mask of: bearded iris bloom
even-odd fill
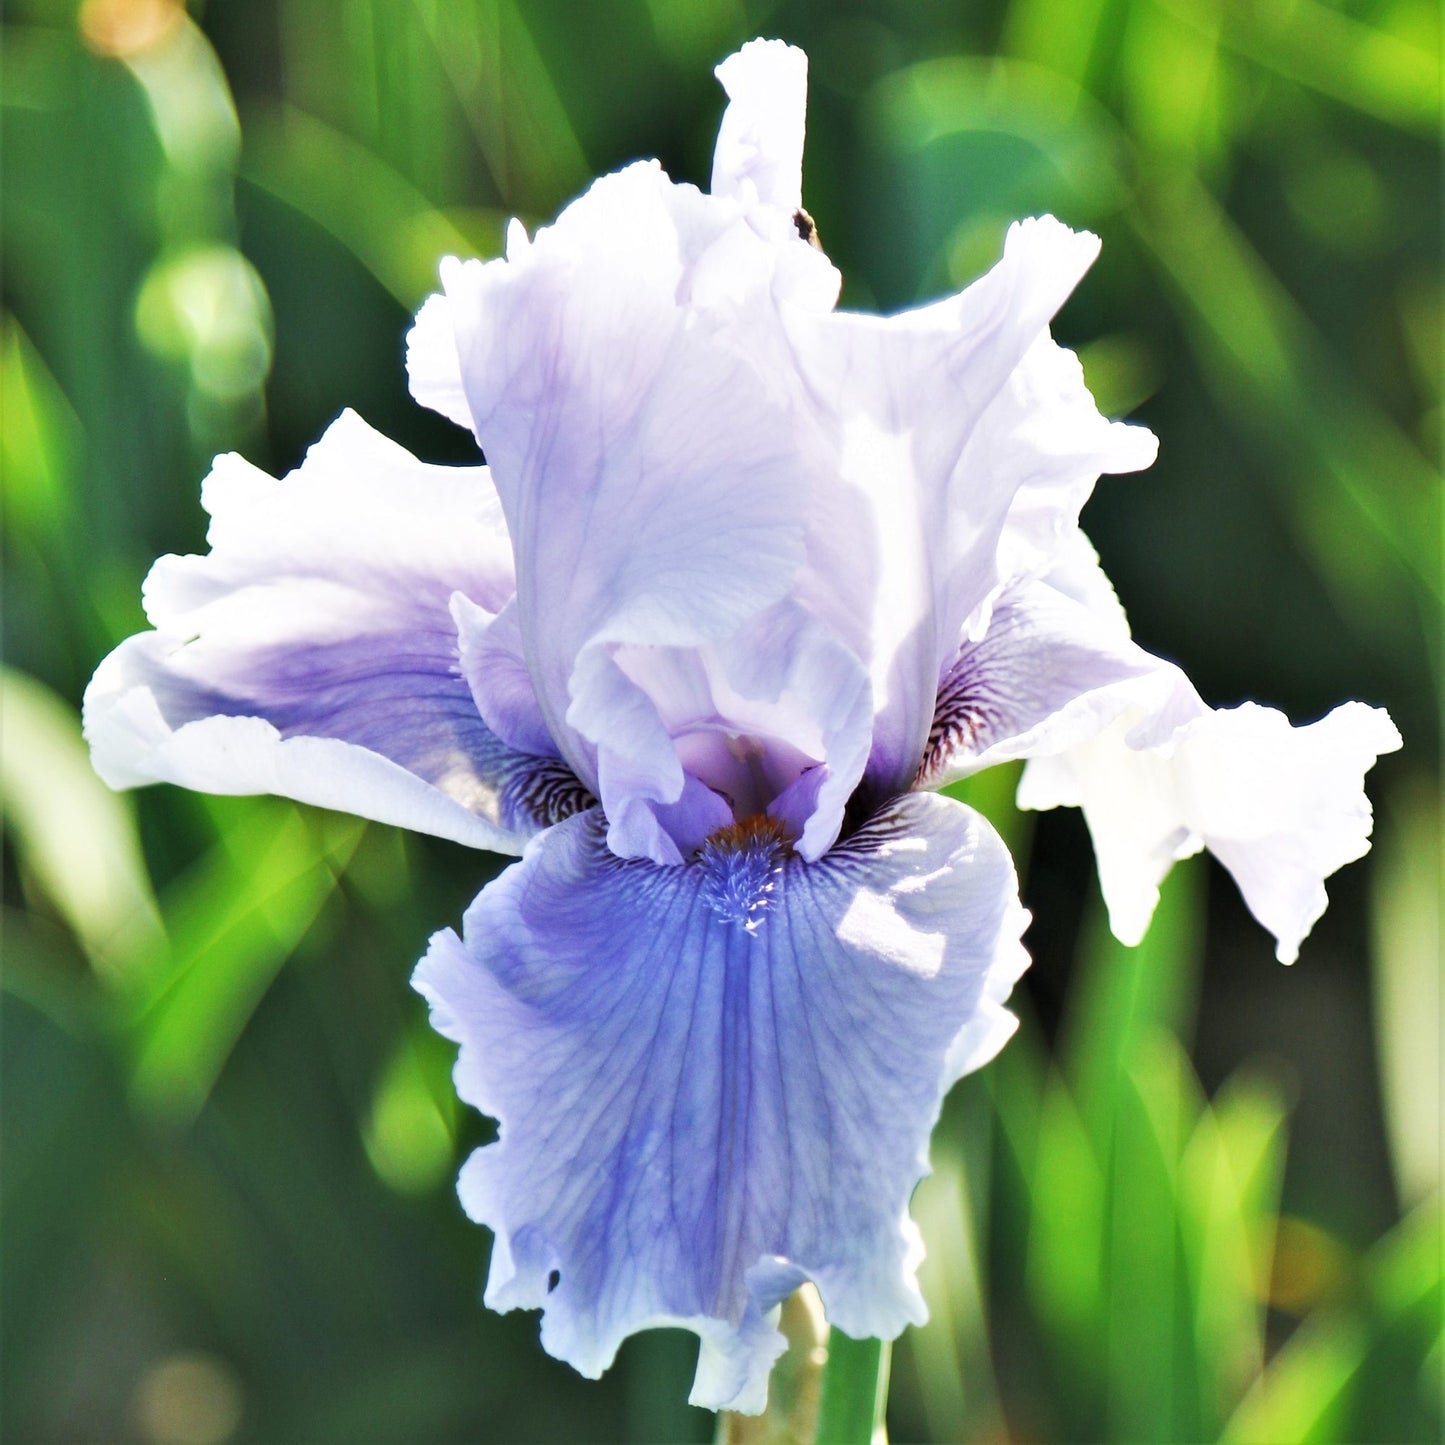
[[[801,207],[805,58],[790,46],[757,41],[718,68],[729,98],[706,195],[645,162],[605,177],[532,238],[514,222],[502,260],[448,262],[408,341],[413,395],[475,433],[487,466],[429,467],[345,413],[282,481],[222,456],[204,485],[210,554],[160,559],[144,589],[152,630],[125,641],[99,668],[85,702],[95,766],[114,787],[163,780],[223,794],[267,791],[521,857],[474,900],[460,933],[437,933],[414,978],[441,1033],[459,1042],[458,1093],[501,1125],[460,1176],[464,1207],[496,1234],[486,1298],[495,1309],[541,1308],[543,1345],[590,1376],[604,1370],[627,1334],[670,1323],[701,1336],[695,1403],[757,1411],[781,1343],[773,1311],[804,1280],[817,1284],[829,1320],[853,1336],[893,1336],[926,1314],[914,1275],[923,1250],[907,1211],[945,1091],[998,1052],[1014,1025],[1003,1004],[1027,963],[1014,866],[986,821],[936,788],[999,761],[1026,759],[1020,804],[1084,808],[1115,932],[1138,939],[1173,860],[1208,846],[1289,960],[1325,905],[1323,878],[1369,846],[1364,771],[1399,739],[1384,712],[1349,703],[1304,729],[1261,706],[1212,711],[1176,667],[1139,649],[1077,519],[1098,475],[1148,467],[1156,448],[1147,430],[1103,419],[1048,323],[1095,257],[1098,241],[1045,216],[1010,228],[999,265],[959,295],[889,318],[837,311],[839,280]]]

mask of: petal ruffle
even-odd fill
[[[1328,906],[1324,879],[1369,851],[1373,812],[1362,781],[1380,754],[1400,749],[1403,740],[1385,710],[1350,701],[1314,723],[1293,728],[1281,712],[1252,703],[1216,711],[1185,729],[1175,745],[1183,755],[1190,825],[1233,876],[1251,912],[1278,939],[1278,958],[1287,964],[1297,957],[1299,945]]]
[[[1149,468],[1157,457],[1158,443],[1152,432],[1141,425],[1108,420],[1098,412],[1077,356],[1045,335],[1033,344],[987,412],[971,440],[966,460],[967,471],[1011,479],[1014,489],[998,559],[999,575],[1045,571],[1078,542],[1078,516],[1101,474],[1125,474]]]
[[[756,1412],[764,1404],[767,1370],[782,1345],[767,1315],[805,1277],[817,1282],[829,1319],[849,1334],[892,1336],[925,1314],[914,1276],[922,1251],[906,1205],[927,1164],[927,1141],[948,1084],[999,1048],[1007,1032],[1002,1000],[1026,962],[1013,868],[1001,841],[975,813],[940,796],[914,795],[897,800],[815,864],[786,853],[768,832],[707,847],[695,861],[669,869],[612,855],[599,813],[573,818],[534,841],[523,859],[481,894],[467,916],[464,939],[439,933],[415,975],[438,1030],[462,1044],[455,1077],[461,1097],[501,1121],[500,1140],[471,1157],[459,1186],[468,1211],[497,1234],[486,1300],[495,1308],[543,1308],[543,1344],[590,1376],[603,1371],[628,1333],[660,1324],[682,1324],[704,1339],[694,1401]]]
[[[455,591],[488,608],[501,609],[512,589],[511,555],[497,500],[484,468],[427,467],[346,412],[309,453],[301,469],[278,481],[232,455],[219,458],[202,491],[211,518],[209,555],[161,558],[147,580],[144,599],[155,631],[128,639],[102,664],[86,694],[85,725],[97,771],[115,787],[163,780],[221,793],[272,792],[485,847],[515,852],[530,834],[587,796],[555,758],[529,758],[504,745],[484,726],[458,668],[458,640],[449,605]]]
[[[1013,567],[1014,557],[1000,558],[1006,518],[1017,505],[1014,551],[1061,516],[1071,522],[1100,469],[1144,466],[1152,456],[1152,437],[1100,419],[1073,360],[1047,338],[1048,323],[1098,253],[1097,239],[1046,216],[1010,227],[1000,264],[957,296],[893,317],[783,313],[799,376],[819,427],[829,442],[844,495],[825,515],[827,538],[812,537],[814,574],[804,582],[812,605],[870,665],[876,720],[869,784],[882,797],[909,785],[924,751],[940,673],[952,658],[965,623]]]
[[[1112,930],[1130,945],[1142,938],[1158,900],[1159,886],[1174,861],[1207,847],[1230,872],[1254,916],[1276,937],[1279,960],[1292,963],[1302,941],[1328,905],[1324,879],[1368,850],[1373,815],[1362,780],[1379,755],[1401,747],[1400,735],[1384,710],[1348,702],[1313,724],[1295,727],[1276,710],[1249,703],[1230,709],[1210,710],[1177,668],[1161,663],[1157,676],[1141,685],[1154,698],[1145,706],[1132,706],[1098,736],[1057,756],[1031,760],[1019,787],[1021,807],[1081,806],[1090,827]]]
[[[463,384],[450,303],[444,294],[434,294],[422,305],[406,338],[406,361],[410,390],[415,400],[468,430],[474,427]]]

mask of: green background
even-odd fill
[[[1035,922],[1016,1041],[951,1097],[915,1207],[930,1251],[923,1278],[934,1319],[895,1347],[889,1426],[900,1441],[1430,1441],[1441,1417],[1439,805],[1441,321],[1440,10],[1429,0],[996,0],[975,5],[641,0],[215,0],[185,12],[166,0],[10,0],[3,35],[4,918],[3,1439],[58,1442],[706,1440],[713,1422],[684,1404],[694,1346],[671,1332],[633,1339],[602,1383],[586,1383],[540,1352],[534,1315],[491,1316],[478,1303],[489,1238],[462,1218],[451,1186],[459,1161],[491,1127],[452,1101],[449,1055],[406,982],[431,930],[452,923],[500,860],[268,799],[205,799],[165,787],[117,799],[89,774],[76,717],[84,681],[110,646],[143,625],[138,586],[154,555],[204,549],[198,482],[217,450],[284,472],[346,404],[429,460],[467,460],[468,437],[408,401],[402,336],[444,253],[495,255],[507,215],[545,221],[592,177],[643,154],[704,185],[722,100],[711,66],[758,32],[803,44],[813,65],[804,195],[854,306],[892,308],[960,286],[996,258],[1008,219],[1047,210],[1102,235],[1103,256],[1057,322],[1108,414],[1136,414],[1162,438],[1150,473],[1105,481],[1084,516],[1143,643],[1182,662],[1211,702],[1268,701],[1306,722],[1348,696],[1388,705],[1407,742],[1372,773],[1377,848],[1331,884],[1332,907],[1288,971],[1214,864],[1180,867],[1145,945],[1123,950],[1103,930],[1085,829],[1074,814],[1016,815],[1004,770],[971,788],[1014,845]]]

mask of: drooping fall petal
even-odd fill
[[[606,846],[604,820],[593,811],[551,829],[472,905],[463,936],[439,933],[415,977],[440,1031],[462,1043],[455,1079],[462,1098],[500,1120],[500,1138],[469,1161],[460,1186],[466,1209],[498,1235],[486,1299],[495,1309],[542,1307],[545,1346],[589,1376],[606,1369],[624,1336],[649,1325],[681,1324],[703,1337],[696,1403],[757,1411],[780,1343],[766,1315],[804,1277],[817,1283],[830,1321],[850,1334],[893,1336],[926,1313],[913,1275],[922,1253],[906,1205],[927,1164],[927,1141],[948,1085],[997,1051],[1010,1030],[1001,1003],[1026,963],[1012,863],[997,836],[971,809],[935,795],[901,797],[815,864],[800,859],[766,820],[721,839],[684,867],[620,860]]]

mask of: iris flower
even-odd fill
[[[801,206],[806,58],[780,42],[753,41],[717,69],[728,97],[707,194],[643,162],[603,178],[531,238],[514,221],[503,259],[447,262],[408,340],[413,395],[475,433],[487,466],[430,467],[345,413],[284,480],[223,455],[204,484],[210,554],[160,559],[144,588],[151,630],[125,641],[97,670],[85,717],[97,769],[115,787],[164,780],[218,793],[270,792],[519,856],[431,946],[414,976],[439,1031],[460,1044],[456,1088],[501,1129],[462,1169],[462,1204],[496,1235],[485,1299],[495,1309],[541,1308],[544,1347],[594,1377],[635,1330],[679,1324],[702,1338],[693,1401],[710,1407],[763,1408],[782,1298],[812,1280],[832,1323],[854,1337],[891,1337],[926,1316],[915,1273],[923,1251],[908,1209],[946,1089],[996,1054],[1015,1024],[1002,1005],[1027,963],[1014,867],[990,824],[937,787],[1001,760],[1027,758],[1019,802],[1085,810],[1115,931],[1137,940],[1172,861],[1206,846],[1228,868],[1287,960],[1325,905],[1323,878],[1369,846],[1363,772],[1399,739],[1385,713],[1352,703],[1301,729],[1263,706],[1210,710],[1176,667],[1139,649],[1077,520],[1097,476],[1148,467],[1156,444],[1145,429],[1104,420],[1048,323],[1096,256],[1098,241],[1047,216],[1012,226],[997,266],[960,294],[889,318],[835,310],[840,281]]]

